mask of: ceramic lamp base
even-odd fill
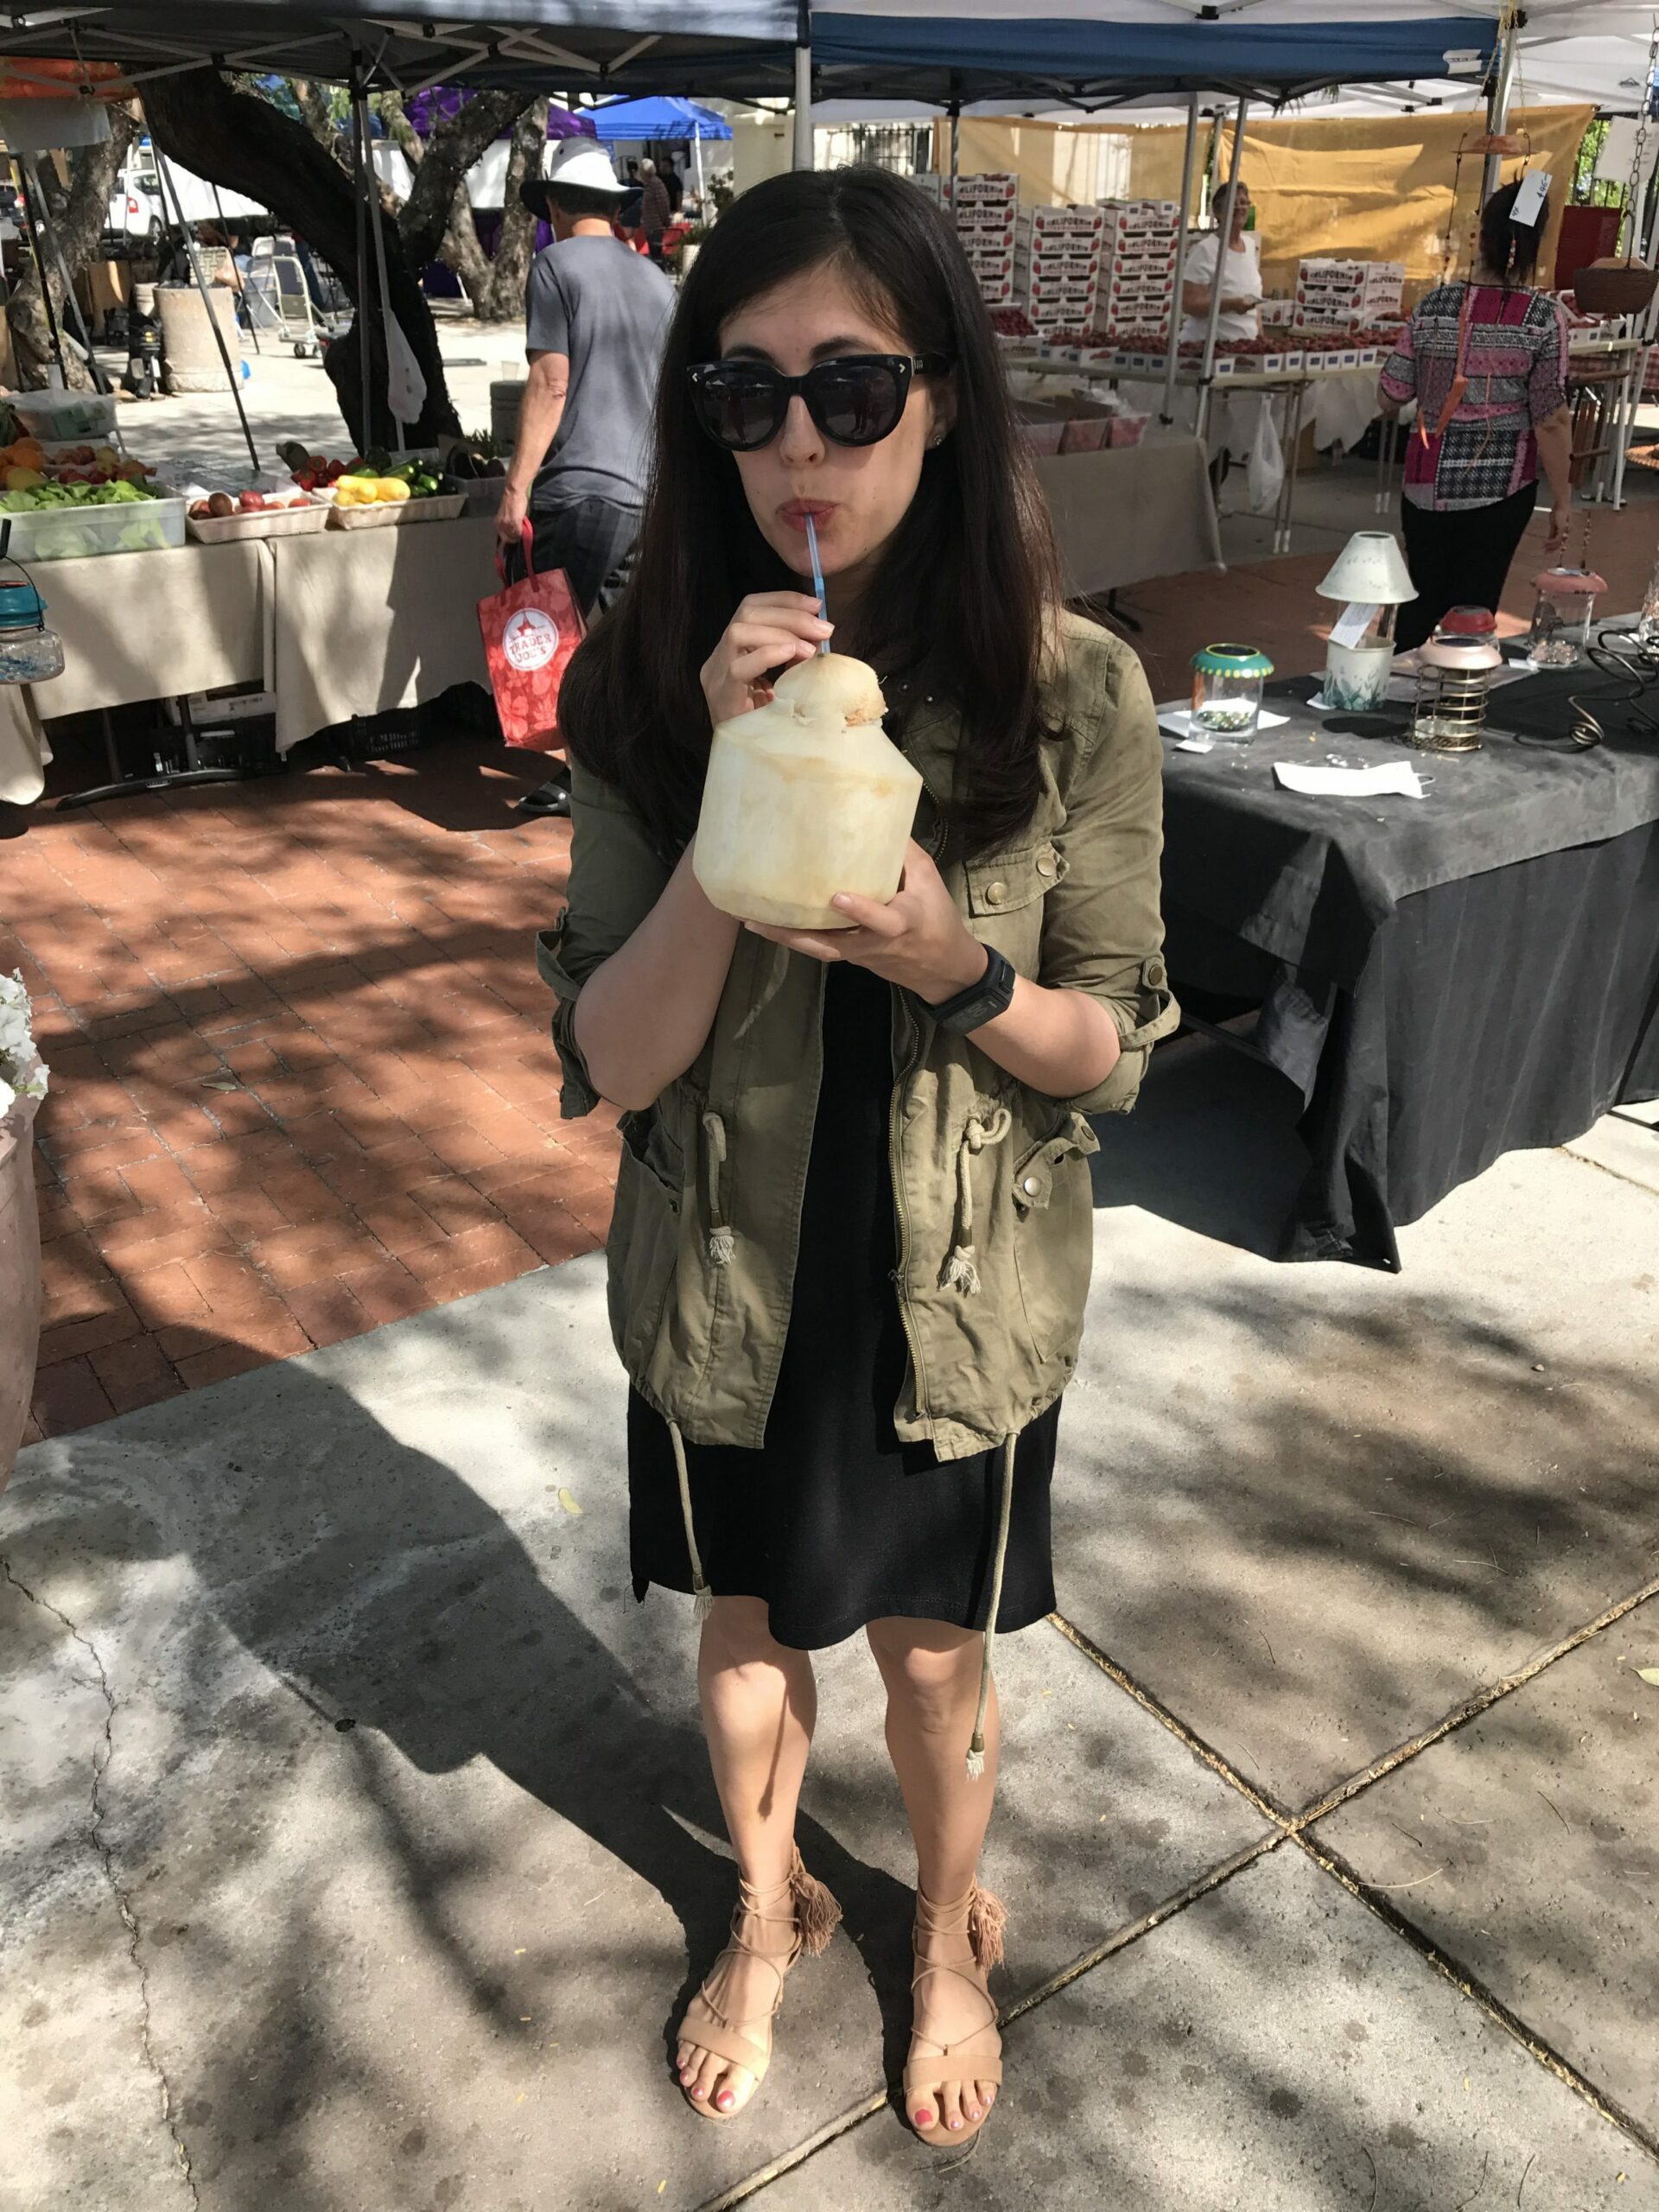
[[[1348,647],[1329,642],[1322,693],[1329,708],[1349,712],[1371,712],[1382,705],[1393,657],[1392,645],[1382,644]]]

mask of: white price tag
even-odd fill
[[[1529,171],[1522,179],[1511,210],[1510,220],[1514,225],[1536,225],[1547,198],[1552,180],[1549,172]]]
[[[1359,645],[1379,611],[1376,604],[1353,602],[1347,604],[1329,633],[1332,642],[1346,648],[1353,648]]]

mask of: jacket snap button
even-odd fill
[[[994,906],[1001,905],[1007,896],[1007,884],[999,879],[989,884],[985,893],[988,903]]]
[[[1038,856],[1036,866],[1038,874],[1045,879],[1052,879],[1056,873],[1056,862],[1054,857],[1050,853],[1043,853]]]
[[[1028,1195],[1036,1195],[1039,1187],[1038,1178],[1028,1176],[1023,1180],[1022,1190]]]

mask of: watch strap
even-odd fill
[[[958,1033],[970,1033],[1005,1012],[1012,1001],[1016,976],[1012,964],[997,948],[988,946],[986,972],[978,981],[947,1000],[927,1007],[927,1011],[936,1024]]]

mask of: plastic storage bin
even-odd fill
[[[168,492],[150,500],[41,509],[10,514],[10,553],[20,560],[40,562],[119,552],[183,547],[186,541],[186,501],[181,495]]]

